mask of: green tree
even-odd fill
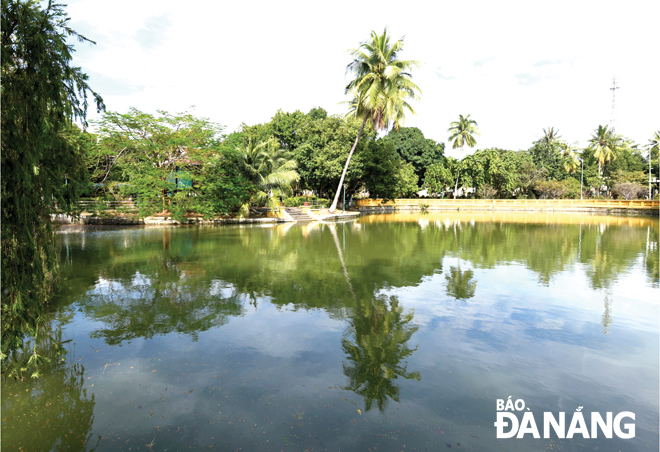
[[[648,170],[647,160],[640,150],[638,149],[638,145],[631,141],[622,137],[617,137],[618,143],[616,150],[616,158],[608,162],[603,168],[602,172],[605,179],[609,179],[614,174],[620,171],[630,171],[635,172]]]
[[[282,149],[286,151],[292,152],[303,143],[303,137],[299,132],[303,124],[310,120],[310,117],[299,111],[291,113],[286,113],[279,110],[269,124],[272,130],[273,137],[278,140]]]
[[[191,191],[191,173],[196,166],[200,166],[204,158],[213,152],[212,148],[222,129],[205,118],[198,118],[187,112],[172,114],[165,111],[158,111],[158,117],[131,107],[128,113],[107,112],[98,122],[100,141],[99,146],[107,152],[115,153],[115,163],[122,159],[124,163],[123,174],[129,183],[124,188],[124,194],[137,194],[140,199],[139,207],[142,215],[151,214],[158,210],[172,209],[172,201],[175,191],[181,189]],[[179,178],[189,182],[183,184],[179,184]]]
[[[580,182],[573,178],[569,178],[561,181],[551,180],[537,182],[534,188],[541,199],[555,199],[566,198],[575,199],[580,197]]]
[[[495,149],[487,149],[485,150],[480,150],[464,158],[461,162],[461,172],[467,182],[477,190],[481,189],[484,185],[489,185],[502,195],[511,194],[515,187],[515,179],[513,161],[507,154]]]
[[[313,107],[307,114],[307,115],[310,119],[315,120],[324,119],[328,117],[327,111],[324,109],[320,107]]]
[[[565,168],[567,160],[564,156],[564,152],[566,148],[566,143],[562,140],[558,132],[552,126],[547,129],[543,129],[543,136],[533,143],[532,147],[528,151],[532,157],[532,161],[536,167],[543,170],[545,174],[549,179],[562,180],[567,177],[567,172]]]
[[[452,122],[448,130],[451,134],[449,140],[453,140],[453,149],[460,147],[461,149],[461,158],[462,160],[464,146],[466,144],[470,147],[474,147],[476,144],[476,140],[473,135],[474,134],[480,135],[476,121],[470,119],[469,113],[465,118],[464,116],[459,114],[459,120]],[[460,170],[460,166],[457,172],[454,193],[454,199],[456,199],[457,193]]]
[[[594,156],[598,162],[598,169],[599,175],[603,175],[602,167],[604,164],[612,160],[616,159],[618,149],[620,145],[620,138],[613,132],[615,131],[607,126],[599,125],[589,141],[589,147],[593,152]]]
[[[448,158],[445,164],[441,163],[435,163],[428,168],[425,174],[424,182],[429,194],[442,194],[454,181],[452,171],[448,168],[447,164],[456,159]]]
[[[50,3],[44,9],[37,1],[2,0],[1,33],[1,115],[2,219],[1,223],[2,267],[2,357],[21,346],[25,335],[36,336],[44,309],[57,278],[58,267],[50,217],[56,208],[56,200],[66,211],[78,193],[71,193],[72,181],[81,182],[84,172],[78,146],[68,138],[74,133],[72,123],[78,120],[85,121],[90,93],[100,111],[104,102],[87,84],[88,77],[79,68],[71,66],[73,46],[66,42],[71,37],[83,42],[92,42],[69,27],[64,6]]]
[[[385,139],[369,142],[362,154],[364,168],[363,177],[364,185],[369,192],[372,198],[394,199],[413,196],[419,189],[418,184],[418,177],[415,173],[413,165],[404,161],[395,150],[391,142]]]
[[[279,205],[282,199],[292,194],[291,185],[299,179],[296,162],[292,157],[290,152],[283,150],[276,139],[272,138],[267,141],[256,144],[250,143],[244,148],[240,150],[240,169],[256,188],[250,200],[250,204],[268,205],[272,207]],[[242,214],[246,213],[248,205],[243,205]]]
[[[417,92],[421,90],[411,80],[410,69],[419,65],[418,61],[397,59],[403,47],[403,38],[391,44],[386,30],[380,35],[372,31],[370,40],[361,44],[358,48],[349,51],[354,60],[346,68],[357,77],[347,85],[345,92],[351,97],[349,115],[362,120],[362,125],[346,161],[330,211],[334,212],[341,192],[341,188],[353,154],[368,119],[375,131],[381,130],[392,124],[397,130],[405,119],[405,110],[415,113],[408,101],[418,99]]]
[[[325,197],[334,196],[337,184],[341,177],[343,167],[348,157],[350,148],[360,130],[360,121],[353,118],[343,118],[336,116],[331,116],[321,119],[311,120],[304,124],[299,132],[305,141],[294,152],[301,178],[301,187],[316,191],[318,196]],[[366,148],[375,138],[375,134],[372,130],[368,130],[358,144],[352,163],[345,176],[344,182],[348,185],[347,194],[359,189],[363,179],[365,159],[362,154]]]
[[[552,143],[561,142],[564,140],[561,140],[561,135],[559,135],[559,130],[555,131],[554,127],[550,127],[547,129],[543,129],[544,135],[543,133],[542,141],[543,141],[549,144]]]
[[[444,162],[444,144],[425,138],[421,130],[415,127],[402,127],[398,130],[391,130],[386,138],[392,142],[397,153],[407,162],[412,164],[416,173],[420,180],[423,180],[427,169],[433,164]]]
[[[580,160],[576,153],[576,149],[568,144],[564,144],[562,153],[564,170],[568,173],[575,173],[579,167],[580,168],[581,164]]]
[[[220,147],[219,152],[211,154],[203,154],[202,158],[198,159],[200,165],[195,168],[192,193],[182,191],[174,195],[177,201],[176,205],[182,213],[190,210],[209,218],[219,215],[235,212],[248,201],[256,190],[256,188],[239,169],[240,153],[237,149]]]
[[[657,153],[659,152],[660,146],[660,130],[655,132],[652,138],[647,141],[649,141],[648,146],[652,152]]]

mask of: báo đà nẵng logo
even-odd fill
[[[591,412],[589,424],[585,419],[582,406],[578,406],[574,413],[559,412],[556,416],[551,412],[544,412],[542,417],[542,428],[543,438],[550,438],[551,430],[561,439],[569,439],[580,436],[585,439],[602,437],[607,438],[612,438],[613,434],[622,439],[635,438],[635,423],[624,423],[624,420],[635,420],[635,413],[624,411],[619,413],[607,412],[603,415],[598,412]],[[520,399],[513,401],[509,395],[508,399],[497,399],[497,420],[494,424],[497,430],[496,438],[524,438],[525,434],[529,434],[534,438],[541,438],[537,422],[541,420],[536,418],[533,412],[526,408],[524,400]],[[569,416],[570,422],[566,423]]]

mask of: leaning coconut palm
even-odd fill
[[[451,123],[448,132],[452,132],[449,141],[454,140],[453,149],[460,147],[461,149],[461,160],[463,156],[463,149],[466,144],[470,147],[474,147],[476,145],[476,141],[472,134],[480,135],[476,121],[469,119],[470,115],[469,114],[465,117],[459,114],[459,120]],[[457,170],[457,174],[454,193],[454,199],[456,199],[460,169],[460,164]]]
[[[589,148],[593,150],[594,156],[598,161],[599,167],[599,175],[602,176],[602,166],[607,162],[616,159],[616,154],[621,138],[614,134],[614,129],[610,129],[607,125],[603,127],[599,125],[589,142]]]
[[[287,151],[281,149],[279,143],[273,137],[266,141],[255,145],[250,141],[241,151],[240,160],[240,167],[242,171],[255,185],[257,189],[248,203],[244,204],[239,211],[239,216],[246,216],[250,205],[268,206],[272,208],[278,205],[281,199],[291,194],[292,190],[291,185],[299,180],[296,162]]]
[[[405,109],[414,115],[415,112],[407,100],[417,100],[420,89],[410,79],[409,69],[420,66],[418,62],[413,60],[398,60],[398,55],[403,46],[403,38],[391,44],[386,28],[380,36],[372,30],[370,40],[361,44],[359,48],[350,50],[353,60],[347,67],[347,71],[352,73],[357,77],[346,86],[345,93],[351,96],[349,115],[363,120],[362,125],[348,157],[332,204],[329,210],[333,213],[336,208],[350,161],[368,119],[376,131],[388,128],[392,125],[397,129],[402,125],[405,119]]]

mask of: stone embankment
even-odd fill
[[[191,218],[181,221],[166,217],[147,217],[143,218],[122,216],[94,217],[96,216],[81,216],[77,218],[65,215],[52,215],[53,223],[62,224],[91,225],[129,226],[130,225],[173,225],[186,224],[191,225],[200,224],[257,224],[280,223],[290,222],[291,220],[276,218],[246,218],[242,219],[232,218],[217,218],[213,219]]]
[[[168,217],[154,216],[142,218],[134,216],[100,216],[82,215],[76,217],[60,214],[51,216],[53,223],[69,225],[92,225],[115,226],[148,225],[192,225],[247,224],[264,224],[317,221],[333,221],[359,218],[360,212],[349,212],[330,214],[326,212],[316,213],[307,210],[286,208],[278,212],[279,217],[256,218],[215,218],[211,219],[197,218],[188,218],[181,221]]]
[[[361,213],[381,213],[423,211],[529,211],[574,212],[608,214],[641,215],[659,216],[660,208],[660,202],[652,200],[547,200],[525,200],[521,199],[503,200],[475,199],[438,199],[417,198],[413,199],[398,199],[386,202],[380,199],[363,199],[357,201],[357,206]]]

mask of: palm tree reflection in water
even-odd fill
[[[359,300],[350,323],[349,334],[342,339],[342,349],[347,355],[348,362],[343,362],[343,371],[350,381],[344,388],[352,391],[365,398],[365,411],[369,411],[375,401],[381,413],[385,410],[389,398],[399,402],[399,386],[394,382],[398,377],[419,381],[421,377],[419,372],[408,372],[406,360],[416,349],[410,349],[406,344],[419,327],[412,324],[413,312],[404,314],[397,297],[381,295],[370,299]]]
[[[407,372],[405,359],[417,349],[409,349],[407,342],[419,327],[411,323],[414,315],[412,311],[405,315],[397,297],[384,295],[359,299],[355,293],[334,226],[329,226],[349,289],[356,303],[352,318],[349,322],[348,334],[342,338],[342,349],[347,355],[348,363],[343,362],[343,372],[349,379],[349,384],[342,389],[354,391],[365,399],[365,411],[370,410],[375,400],[380,411],[384,412],[388,402],[388,397],[399,402],[399,388],[393,381],[400,377],[420,381],[419,372]]]
[[[465,300],[473,297],[475,294],[477,282],[474,278],[473,270],[461,270],[460,265],[460,259],[458,267],[450,267],[449,274],[445,275],[447,294],[457,300]]]

